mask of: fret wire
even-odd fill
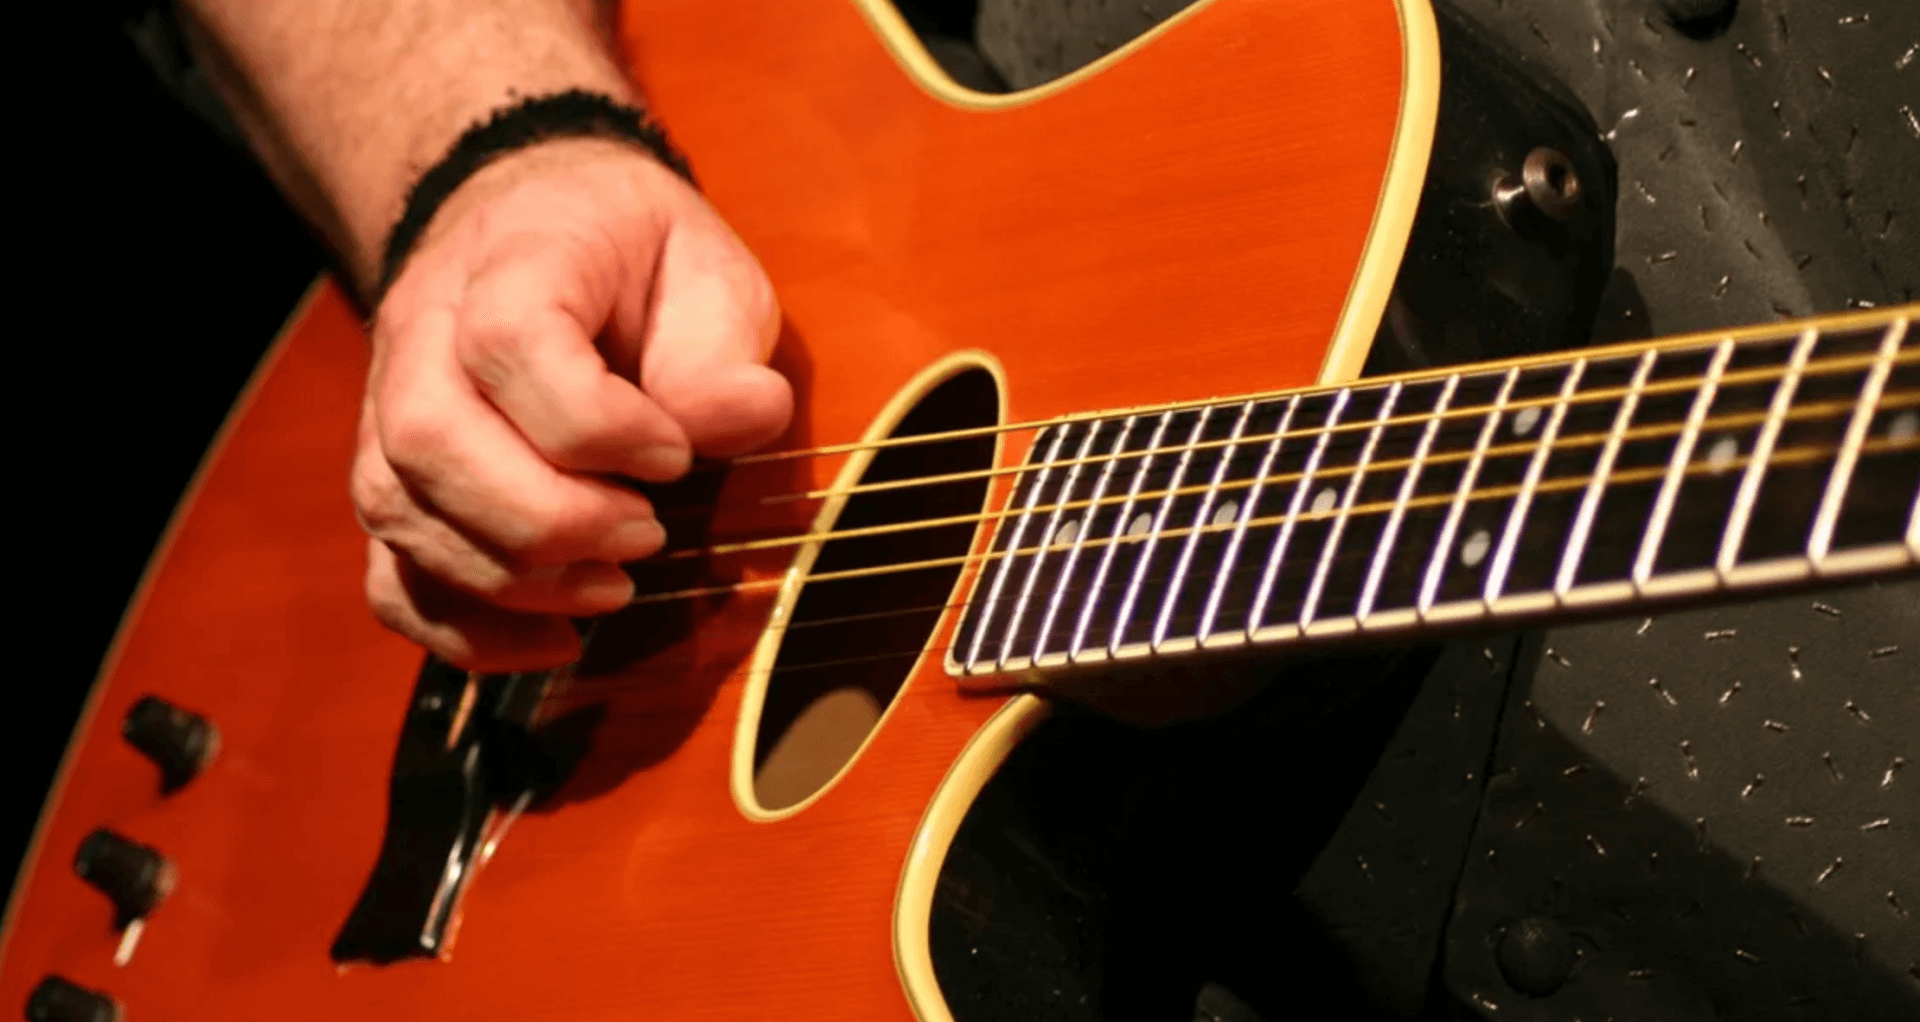
[[[1508,370],[1494,403],[1487,415],[1472,455],[1465,468],[1441,530],[1440,538],[1426,570],[1417,606],[1418,615],[1424,619],[1430,611],[1453,547],[1453,542],[1471,490],[1519,376],[1519,367],[1513,367]]]
[[[1037,661],[1044,654],[1046,638],[1051,632],[1064,597],[1064,592],[1088,536],[1099,507],[1098,502],[1104,495],[1127,442],[1139,420],[1139,415],[1127,417],[1102,467],[1090,497],[1091,501],[1072,547],[1063,564],[1059,580],[1056,584],[1035,643],[1033,659]]]
[[[1872,366],[1868,373],[1831,471],[1808,544],[1808,556],[1817,566],[1826,559],[1842,505],[1869,425],[1892,367],[1893,360],[1904,336],[1908,321],[1900,318],[1887,328]]]
[[[1137,466],[1126,497],[1115,520],[1113,535],[1108,538],[1088,598],[1082,608],[1069,649],[1070,660],[1077,661],[1084,650],[1084,640],[1092,618],[1105,587],[1105,581],[1115,555],[1121,544],[1121,535],[1127,526],[1144,480],[1150,468],[1154,453],[1159,447],[1174,413],[1167,411],[1161,413],[1159,419]]]
[[[657,555],[663,560],[697,559],[793,547],[819,541],[891,534],[964,523],[993,522],[1018,516],[1015,509],[910,520],[855,528],[835,528],[830,531],[790,534],[697,547],[674,548]],[[1764,410],[1710,417],[1702,426],[1734,428],[1761,424],[1766,416]],[[1604,432],[1564,435],[1559,446],[1562,452],[1584,447],[1602,447],[1608,436]],[[1661,427],[1645,425],[1628,430],[1628,439],[1659,438],[1678,434],[1679,426],[1664,431]],[[1920,390],[1909,388],[1883,395],[1883,407],[1908,407]],[[1141,494],[1148,499],[1164,496],[1182,497],[1204,492],[1206,485],[1190,485],[1173,492],[1157,490]],[[1500,444],[1489,449],[1489,455],[1523,454],[1532,449],[1529,443]],[[1430,455],[1434,464],[1466,460],[1471,451],[1456,451]],[[1788,417],[1810,417],[1831,405],[1830,401],[1791,410]],[[1224,480],[1222,491],[1248,488],[1258,480],[1250,478]],[[1407,458],[1383,460],[1372,467],[1379,469],[1399,469],[1411,464]],[[1068,510],[1093,505],[1091,498],[1067,502]],[[1897,357],[1895,365],[1920,364],[1920,351],[1915,358]],[[1345,466],[1329,466],[1326,475],[1343,475],[1351,469]],[[1292,481],[1296,475],[1282,472],[1268,482]],[[1056,470],[1070,467],[1075,460],[1070,458],[1053,463]],[[1102,497],[1101,505],[1117,504],[1119,497]],[[1509,411],[1528,406],[1522,402],[1510,402]],[[1269,433],[1245,439],[1256,440],[1271,438]],[[1179,446],[1169,446],[1162,453],[1178,452]],[[1200,443],[1195,450],[1218,449]],[[1051,511],[1052,504],[1034,510]],[[1852,408],[1851,399],[1846,400],[1846,412]],[[1023,463],[1022,470],[1031,471],[1031,466]],[[1414,421],[1426,421],[1424,413]]]
[[[1203,492],[1195,515],[1193,527],[1183,544],[1153,629],[1151,645],[1156,651],[1163,641],[1171,620],[1173,609],[1181,592],[1196,548],[1226,473],[1238,446],[1237,441],[1243,433],[1256,405],[1255,401],[1247,401],[1232,428],[1229,444],[1224,447],[1207,489]]]
[[[1312,620],[1324,593],[1325,581],[1349,517],[1352,506],[1360,490],[1366,470],[1403,387],[1403,383],[1395,382],[1388,389],[1373,427],[1370,431],[1351,475],[1337,515],[1331,523],[1298,620],[1301,628],[1306,628]]]
[[[1664,539],[1673,507],[1705,417],[1717,393],[1719,381],[1734,350],[1734,341],[1728,337],[1717,345],[1704,380],[1691,405],[1683,428],[1676,442],[1631,572],[1631,578],[1635,588],[1643,588],[1652,576],[1659,549]]]
[[[1643,353],[1594,468],[1563,552],[1553,591],[1557,600],[1563,601],[1573,586],[1573,579],[1585,550],[1597,509],[1640,398],[1657,359],[1658,350],[1650,349]]]
[[[1296,524],[1301,506],[1339,419],[1351,395],[1350,387],[1337,392],[1296,485],[1267,561],[1249,613],[1246,630],[1250,642],[1258,630],[1275,581]]]
[[[980,554],[968,554],[903,562],[888,562],[867,567],[815,572],[805,576],[809,583],[871,577],[943,567],[983,564],[1008,556],[1004,549]],[[782,577],[770,577],[702,587],[642,593],[630,600],[628,606],[669,602],[742,593],[762,593],[782,586]],[[1775,453],[1773,465],[1830,465],[1838,450],[1814,444],[1803,444]],[[1862,449],[1872,453],[1920,451],[1920,441],[1888,437],[1865,442]],[[1544,481],[1542,491],[1565,492],[1592,480],[1589,474]],[[1654,470],[1650,475],[1640,468],[1619,472],[1621,482],[1652,482],[1664,474],[1664,469]],[[1475,494],[1479,497],[1503,497],[1517,494],[1517,485],[1500,485]],[[1356,511],[1367,514],[1385,514],[1392,509],[1392,501],[1381,501],[1357,507]],[[1711,474],[1712,465],[1698,461],[1687,468],[1690,475]],[[1285,517],[1277,515],[1257,518],[1250,525],[1278,525]],[[1420,498],[1411,503],[1422,507],[1447,503]],[[1885,543],[1862,548],[1869,553],[1884,553]],[[1332,516],[1330,512],[1301,516],[1316,521]],[[1736,456],[1732,467],[1744,468],[1747,460],[1745,456]],[[1013,553],[1030,555],[1034,548],[1024,548]],[[1904,401],[1891,407],[1906,408],[1911,404]],[[1184,536],[1187,530],[1179,529],[1172,534]]]
[[[1034,585],[1043,568],[1061,517],[1065,512],[1065,504],[1071,499],[1072,489],[1086,463],[1085,459],[1102,422],[1094,419],[1082,441],[1067,472],[1037,544],[1039,548],[1030,561],[1027,574],[1008,620],[996,664],[996,670],[1004,670],[1011,654],[1013,642],[1031,600]]]
[[[1440,425],[1461,378],[1460,374],[1456,373],[1447,378],[1416,447],[1375,553],[1355,616],[1362,625],[1372,610],[1390,553],[1394,546],[1410,499],[1414,492]]]
[[[1067,433],[1067,426],[1055,428],[1051,444],[1028,492],[1024,508],[1013,524],[1007,548],[1008,555],[1002,558],[986,600],[977,613],[975,631],[966,660],[969,670],[973,670],[978,663],[980,650],[991,624],[993,613],[1011,568],[1019,558],[1015,555],[1039,494],[1044,488],[1045,482]]]
[[[1262,461],[1248,492],[1216,573],[1196,637],[1203,644],[1209,636],[1225,591],[1226,581],[1231,575],[1250,520],[1254,513],[1273,464],[1281,450],[1282,444],[1301,399],[1301,395],[1295,395],[1289,401],[1263,455]]]
[[[1569,402],[1588,364],[1587,358],[1579,358],[1571,365],[1561,388],[1560,399],[1554,406],[1543,428],[1539,445],[1530,461],[1519,492],[1509,510],[1508,520],[1489,568],[1482,599],[1490,606],[1498,599],[1505,587],[1515,550],[1543,471],[1553,452],[1553,445],[1568,412]]]
[[[1724,579],[1735,567],[1757,497],[1772,453],[1812,351],[1820,335],[1817,329],[1808,329],[1802,333],[1792,350],[1786,374],[1777,387],[1734,499],[1715,562],[1715,571]]]
[[[1249,635],[1261,627],[1283,575],[1292,580],[1305,565],[1286,562],[1294,534],[1312,520],[1330,518],[1326,542],[1308,581],[1298,621],[1302,628],[1315,620],[1332,582],[1331,569],[1368,474],[1378,481],[1383,469],[1375,465],[1385,422],[1341,422],[1354,394],[1365,388],[1291,394],[1281,425],[1270,435],[1248,439],[1244,434],[1261,402],[1240,400],[1241,413],[1226,440],[1201,443],[1212,417],[1232,403],[1200,406],[1185,448],[1159,445],[1171,428],[1174,409],[1166,409],[1155,429],[1153,450],[1142,452],[1126,502],[1112,524],[1116,536],[1104,543],[1081,527],[1068,546],[1049,542],[1069,516],[1065,504],[1087,504],[1086,526],[1109,496],[1123,451],[1141,417],[1129,414],[1114,441],[1114,447],[1087,501],[1072,501],[1084,465],[1094,464],[1101,421],[1084,418],[1067,426],[1091,423],[1075,457],[1067,458],[1066,429],[1056,431],[1006,541],[1008,554],[1030,556],[1024,576],[1012,563],[1019,556],[1005,556],[986,592],[969,655],[968,670],[983,670],[982,655],[993,660],[985,633],[993,617],[1004,608],[1009,613],[997,658],[1002,668],[1011,659],[1028,613],[1045,613],[1034,636],[1034,657],[1044,655],[1063,606],[1080,617],[1070,656],[1097,651],[1080,649],[1100,604],[1117,545],[1134,545],[1124,532],[1143,499],[1161,498],[1126,584],[1110,647],[1116,653],[1129,635],[1140,633],[1132,618],[1143,602],[1157,598],[1143,584],[1154,569],[1159,544],[1186,533],[1148,638],[1151,649],[1164,644],[1205,534],[1220,531],[1204,527],[1229,488],[1249,487],[1247,504],[1238,516],[1206,599],[1197,639],[1207,640],[1229,595],[1228,585],[1266,485],[1285,481],[1267,479],[1285,444],[1285,433],[1314,434],[1316,441],[1297,482],[1266,568],[1259,579],[1247,625]],[[1896,369],[1916,360],[1902,346],[1910,321],[1900,316],[1885,329],[1873,353],[1850,359],[1852,371],[1867,370],[1858,396],[1828,403],[1836,414],[1851,405],[1844,434],[1821,497],[1805,551],[1817,570],[1826,570],[1860,460],[1882,446],[1867,439]],[[1737,569],[1785,425],[1800,418],[1798,389],[1814,377],[1820,328],[1810,326],[1798,332],[1787,363],[1770,378],[1778,381],[1766,412],[1737,417],[1748,428],[1758,423],[1751,455],[1745,462],[1712,564],[1723,577]],[[1672,527],[1692,457],[1703,437],[1719,391],[1763,370],[1731,371],[1732,357],[1740,348],[1734,336],[1723,336],[1714,344],[1710,368],[1691,401],[1667,464],[1645,473],[1661,480],[1631,571],[1632,582],[1643,591],[1657,573],[1660,549]],[[1606,493],[1623,479],[1617,469],[1628,438],[1644,430],[1630,426],[1639,404],[1662,385],[1649,382],[1663,348],[1644,348],[1611,429],[1605,434],[1584,433],[1585,443],[1602,442],[1602,452],[1590,477],[1577,481],[1585,490],[1553,584],[1556,596],[1572,590]],[[1411,501],[1421,476],[1434,458],[1433,447],[1462,375],[1442,376],[1444,390],[1430,415],[1401,415],[1394,421],[1426,419],[1413,458],[1393,462],[1407,470],[1399,498],[1372,512],[1387,511],[1357,603],[1356,622],[1374,613],[1388,564],[1413,507],[1427,501]],[[1496,601],[1508,586],[1546,466],[1571,415],[1569,405],[1580,396],[1572,379],[1593,366],[1588,358],[1572,362],[1541,440],[1537,443],[1491,563],[1482,599]],[[1519,364],[1507,368],[1499,397],[1463,474],[1464,489],[1470,490],[1490,461],[1500,419],[1513,410]],[[1449,565],[1445,561],[1471,507],[1456,495],[1442,531],[1444,540],[1428,563],[1417,609],[1423,618],[1432,606]],[[1108,547],[1084,608],[1068,595],[1080,555],[1088,542]],[[1348,474],[1347,492],[1335,514],[1303,514],[1312,490],[1329,474]],[[1332,433],[1369,429],[1358,462],[1349,467],[1329,467]],[[1294,431],[1290,425],[1303,398],[1331,396],[1323,426]],[[1233,456],[1251,453],[1251,442],[1270,439],[1259,473],[1245,484],[1229,469]],[[1205,486],[1187,486],[1194,448],[1220,448],[1221,457]],[[1172,529],[1175,505],[1183,490],[1199,493],[1195,522],[1190,529]],[[1164,492],[1145,494],[1148,477],[1166,454],[1182,452]],[[1911,506],[1904,542],[1920,561],[1920,497]],[[1389,416],[1405,384],[1396,380],[1379,416]],[[1059,578],[1044,592],[1041,583],[1048,564],[1058,565]],[[1044,524],[1046,535],[1029,549],[1027,535]],[[1056,490],[1062,499],[1049,509],[1042,497]]]
[[[1920,562],[1920,493],[1916,493],[1915,503],[1910,514],[1909,523],[1906,535],[1906,542],[1916,560]]]
[[[1138,600],[1140,589],[1151,564],[1152,557],[1176,499],[1170,493],[1182,485],[1193,454],[1192,446],[1203,434],[1208,420],[1217,406],[1207,406],[1200,409],[1166,488],[1169,494],[1162,497],[1141,547],[1140,555],[1115,619],[1108,646],[1110,653],[1116,652],[1124,643],[1126,629]]]

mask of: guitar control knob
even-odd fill
[[[118,914],[118,924],[122,926],[148,915],[167,897],[175,884],[175,871],[171,863],[155,849],[130,840],[102,827],[94,831],[82,842],[75,856],[74,867],[80,878],[103,893],[113,902]]]
[[[26,1018],[31,1022],[118,1022],[122,1017],[121,1005],[109,995],[80,986],[56,975],[48,975],[33,990],[26,1005]]]
[[[197,776],[211,759],[218,745],[218,730],[205,718],[150,695],[138,700],[122,722],[122,737],[160,768],[162,780],[162,791],[170,793]]]
[[[1571,221],[1583,212],[1582,185],[1572,161],[1552,148],[1538,147],[1529,152],[1518,175],[1507,175],[1495,181],[1492,193],[1494,204],[1500,215],[1509,225],[1520,227],[1530,214],[1538,214],[1555,221]]]

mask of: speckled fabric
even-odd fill
[[[1441,659],[1349,813],[1297,892],[1340,940],[1388,1018],[1433,1010],[1430,980],[1435,963],[1452,1000],[1490,1019],[1920,1019],[1920,806],[1910,765],[1920,758],[1920,584],[1908,582],[1549,631],[1521,641],[1511,683],[1503,672],[1514,640],[1461,645]],[[1641,337],[1914,299],[1920,291],[1920,4],[1902,0],[1455,0],[1454,7],[1498,36],[1522,62],[1566,84],[1586,105],[1620,165],[1615,271],[1594,332],[1601,340]],[[1015,88],[1040,84],[1114,49],[1188,4],[1177,1],[982,0],[976,26],[985,61]],[[1551,990],[1527,992],[1503,942],[1520,919],[1549,919],[1575,964]]]

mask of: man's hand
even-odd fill
[[[633,587],[619,565],[660,549],[665,536],[648,502],[619,480],[667,481],[684,474],[694,453],[724,458],[766,443],[784,430],[792,404],[787,383],[765,365],[780,318],[770,286],[751,254],[691,187],[650,157],[622,142],[554,141],[506,156],[469,179],[445,202],[376,313],[373,357],[352,478],[352,499],[370,537],[367,594],[379,619],[461,667],[496,671],[552,667],[578,655],[578,639],[567,618],[609,612],[629,601]]]
[[[375,315],[373,360],[352,481],[352,499],[371,538],[367,590],[377,616],[459,666],[481,670],[535,669],[569,661],[579,649],[567,616],[603,613],[626,603],[631,588],[617,564],[658,550],[665,539],[648,503],[621,479],[666,480],[684,473],[694,454],[725,457],[766,442],[783,430],[792,400],[785,381],[763,365],[778,328],[778,310],[761,268],[693,189],[648,155],[625,143],[582,139],[547,142],[503,157],[466,180],[441,206]],[[388,235],[404,210],[408,191],[466,129],[520,98],[582,89],[634,107],[643,105],[613,50],[605,0],[181,0],[182,26],[198,62],[282,189],[327,239],[362,294],[372,291]]]

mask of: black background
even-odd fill
[[[16,450],[29,455],[14,477],[13,580],[27,611],[11,616],[16,656],[0,721],[7,803],[0,811],[0,866],[12,880],[82,703],[156,542],[206,446],[283,319],[324,263],[324,254],[249,158],[174,97],[145,62],[129,31],[131,14],[110,9],[34,41],[42,67],[56,70],[32,113],[46,120],[12,140],[25,187],[16,190],[16,256],[32,269],[15,279],[12,343]]]

